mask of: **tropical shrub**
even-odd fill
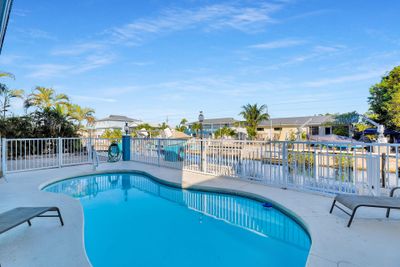
[[[64,116],[54,110],[48,109],[41,111],[36,111],[27,115],[18,117],[10,117],[0,120],[0,136],[8,138],[33,138],[56,137],[72,137],[77,136],[77,130],[75,125]]]
[[[218,129],[215,133],[215,138],[217,138],[232,137],[236,136],[236,132],[232,129],[228,127],[224,126],[223,128]]]
[[[118,139],[122,138],[122,130],[120,129],[112,129],[114,130],[107,129],[101,136],[101,138]]]

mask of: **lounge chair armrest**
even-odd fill
[[[390,197],[393,197],[394,193],[397,189],[400,189],[400,187],[395,187],[391,189],[390,193]]]

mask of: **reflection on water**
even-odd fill
[[[261,203],[250,199],[231,195],[178,189],[162,185],[145,176],[138,174],[105,174],[78,178],[64,181],[51,185],[44,190],[57,193],[64,193],[78,199],[95,198],[103,192],[111,190],[121,190],[121,197],[125,201],[129,201],[129,191],[133,188],[149,193],[199,212],[203,214],[253,232],[260,235],[267,236],[297,247],[301,249],[308,250],[310,246],[310,239],[301,226],[292,219],[281,212],[273,208],[266,208],[262,207]]]

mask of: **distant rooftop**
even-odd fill
[[[237,122],[235,121],[238,121],[233,118],[229,117],[227,118],[220,118],[204,119],[203,124],[231,124]],[[198,123],[196,122],[198,121],[189,123],[189,125],[190,125],[194,123]]]
[[[118,115],[110,115],[107,117],[102,119],[96,120],[97,122],[104,121],[115,121],[132,122],[139,122],[140,120],[135,119],[127,117],[128,116]]]
[[[316,126],[321,125],[325,123],[331,122],[334,120],[333,116],[329,115],[317,115],[313,116],[292,117],[280,118],[272,118],[271,120],[267,120],[263,121],[258,125],[261,126],[270,126],[272,121],[272,126],[300,126],[307,122],[307,121],[311,119],[312,120],[306,124],[309,126]]]

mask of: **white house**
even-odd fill
[[[334,121],[334,117],[331,115],[318,115],[314,116],[293,117],[279,118],[273,118],[269,120],[263,121],[258,125],[257,132],[258,139],[267,140],[287,140],[291,133],[296,134],[300,128],[301,132],[305,132],[309,136],[317,135],[321,136],[330,135],[333,133],[333,126],[331,125]]]
[[[120,115],[109,115],[108,117],[101,119],[95,121],[94,125],[94,129],[93,133],[94,137],[100,137],[107,129],[111,130],[118,129],[124,130],[125,123],[127,122],[130,129],[133,129],[143,122],[141,120],[135,119]]]

